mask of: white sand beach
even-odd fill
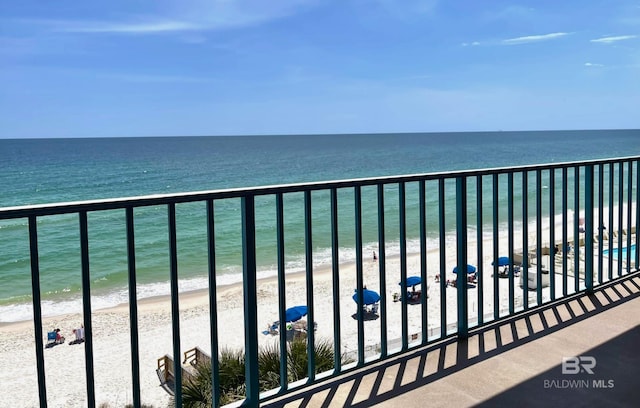
[[[132,402],[131,382],[129,311],[127,304],[98,311],[92,315],[96,404],[108,403],[114,408]],[[67,339],[66,343],[44,349],[48,403],[52,407],[86,407],[84,344],[69,345],[73,329],[81,325],[81,314],[45,318],[43,332],[59,326]],[[0,395],[15,395],[10,407],[30,407],[38,405],[38,392],[33,322],[29,321],[0,325]],[[170,297],[159,297],[139,300],[139,352],[142,403],[165,406],[170,397],[160,386],[156,371],[159,358],[172,352]],[[210,352],[208,295],[206,290],[180,294],[180,328],[182,352],[197,346]],[[244,344],[244,321],[242,285],[233,285],[218,288],[219,348],[243,349]],[[341,344],[343,352],[354,352],[357,347],[357,322],[351,317],[357,310],[352,297],[356,283],[356,264],[340,265],[340,315]],[[316,338],[332,339],[334,331],[331,270],[325,267],[315,269],[313,275],[314,313],[317,326]],[[400,292],[400,260],[397,254],[388,254],[386,260],[386,310],[388,318],[387,335],[393,349],[393,340],[401,338],[401,302],[393,302],[393,293]],[[278,337],[259,333],[278,318],[278,299],[277,280],[270,278],[258,282],[258,334],[261,344],[278,341]],[[439,249],[428,248],[427,266],[428,278],[428,316],[430,336],[440,334],[440,286],[435,281],[435,275],[440,273]],[[483,241],[483,259],[476,259],[477,244],[469,233],[468,263],[484,267],[484,314],[493,313],[493,240],[489,237]],[[304,272],[286,275],[287,307],[306,304],[306,280]],[[380,260],[375,261],[366,253],[363,265],[364,284],[370,289],[380,291],[379,270]],[[364,321],[366,346],[373,354],[380,341],[380,319]],[[409,334],[418,333],[417,341],[421,341],[422,322],[420,305],[407,305]],[[447,324],[454,324],[456,320],[456,289],[448,286],[445,290],[447,309]],[[478,286],[468,289],[470,324],[478,316]],[[509,279],[498,279],[500,310],[508,307]],[[412,254],[407,257],[407,276],[420,275],[420,254]],[[455,275],[451,272],[456,263],[455,248],[446,248],[446,279],[454,279]],[[501,234],[499,243],[500,255],[507,255],[507,235]],[[522,304],[522,289],[515,278],[516,309]],[[574,275],[569,271],[569,292],[573,291]],[[530,229],[530,249],[535,243],[535,231]],[[516,248],[521,247],[522,237],[515,235]],[[536,291],[530,293],[530,306],[535,303]],[[561,278],[555,289],[559,296],[562,292]],[[549,299],[549,287],[542,290],[544,299]],[[542,264],[551,262],[547,255]],[[558,230],[555,239],[562,239]],[[0,406],[5,406],[6,401],[0,401]]]

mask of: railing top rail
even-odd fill
[[[263,186],[165,194],[160,194],[132,197],[112,198],[58,203],[29,205],[0,208],[0,220],[33,216],[41,216],[74,213],[86,211],[99,211],[158,205],[163,205],[171,203],[181,203],[244,197],[274,194],[345,188],[349,187],[399,183],[426,180],[451,179],[458,177],[464,177],[539,170],[555,169],[579,166],[607,164],[640,160],[640,156],[603,159],[507,167],[452,171],[353,179]]]

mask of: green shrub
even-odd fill
[[[245,356],[243,351],[222,350],[219,357],[219,380],[220,404],[224,405],[244,398],[246,394],[245,375]],[[212,406],[213,396],[211,379],[212,369],[211,363],[198,364],[194,377],[184,382],[182,387],[183,407],[188,408],[202,408]],[[262,392],[280,387],[280,350],[278,344],[272,344],[259,350],[258,355],[259,385]],[[287,372],[288,382],[292,382],[308,377],[308,366],[307,343],[305,339],[295,339],[287,344]],[[316,373],[328,371],[334,367],[334,356],[333,343],[326,340],[319,340],[314,345]],[[343,363],[351,362],[341,356]]]

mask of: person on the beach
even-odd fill
[[[374,262],[377,261],[377,255],[375,251],[373,251],[373,260]]]
[[[58,328],[57,327],[55,331],[56,333],[56,343],[62,343],[64,342],[64,338],[60,332],[60,329]]]
[[[84,326],[82,325],[79,327],[81,328],[73,329],[72,333],[76,336],[74,341],[69,343],[70,344],[78,344],[84,342],[85,338],[84,330]]]

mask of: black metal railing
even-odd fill
[[[126,225],[132,394],[133,406],[141,406],[141,374],[139,357],[136,240],[141,233],[134,224],[134,210],[146,206],[166,206],[167,216],[173,351],[172,355],[176,406],[182,406],[181,373],[178,243],[176,205],[198,202],[206,203],[210,328],[214,405],[218,406],[219,352],[217,276],[216,205],[224,200],[238,200],[241,213],[242,269],[246,374],[246,405],[252,406],[301,386],[288,384],[285,352],[281,354],[280,389],[261,393],[258,370],[258,318],[256,228],[261,221],[256,218],[256,199],[272,198],[275,226],[272,233],[276,246],[279,321],[285,322],[286,292],[285,197],[302,194],[297,222],[303,224],[305,278],[309,325],[316,321],[314,282],[314,204],[321,199],[328,209],[326,242],[331,254],[333,343],[336,357],[334,370],[317,377],[314,353],[314,330],[308,330],[308,384],[443,338],[454,335],[466,337],[470,327],[480,326],[576,292],[586,291],[636,270],[639,260],[636,248],[639,226],[640,156],[593,161],[313,183],[6,208],[0,209],[0,220],[27,219],[29,247],[38,385],[41,407],[47,406],[41,300],[39,252],[48,242],[38,240],[38,221],[52,215],[77,214],[82,282],[82,309],[85,334],[86,391],[88,406],[95,407],[94,355],[92,338],[91,271],[88,214],[112,210],[122,211]],[[340,290],[340,238],[345,222],[352,231],[358,305],[363,305],[363,249],[372,243],[363,236],[363,218],[375,219],[380,295],[378,347],[365,346],[364,309],[357,307],[357,346],[352,364],[342,364]],[[408,240],[412,239],[419,243],[421,292],[427,295],[434,272],[440,277],[432,297],[424,296],[419,299],[421,332],[409,333],[408,304],[401,294],[401,337],[393,340],[388,336],[388,277],[397,275],[401,285],[407,282]],[[447,290],[455,285],[457,311],[453,322],[448,316]],[[454,250],[458,273],[453,282],[446,279],[448,257]],[[508,282],[507,304],[501,304],[500,294],[503,268]],[[472,279],[464,273],[471,258],[479,261]],[[391,252],[399,257],[398,270],[388,270]],[[288,345],[285,330],[280,331],[279,346],[283,351]],[[340,202],[346,195],[353,210],[346,212]],[[437,251],[435,266],[428,262],[429,251]],[[476,297],[470,299],[469,284],[476,285]],[[439,311],[432,316],[427,312],[434,302]],[[497,260],[506,253],[508,263],[501,265]],[[482,261],[488,257],[496,261],[491,266]],[[410,233],[407,225],[419,225]],[[427,245],[430,236],[438,243]],[[469,311],[470,300],[477,308]],[[447,241],[448,236],[455,236],[454,242]],[[520,277],[514,273],[520,265]],[[370,200],[363,200],[365,190]]]

